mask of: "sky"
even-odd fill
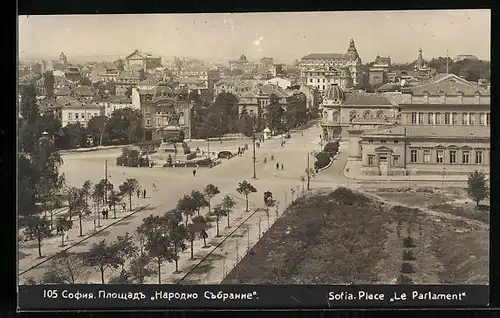
[[[432,11],[378,11],[334,12],[210,14],[128,15],[93,15],[19,16],[19,55],[21,59],[33,57],[56,58],[62,51],[68,56],[68,60],[86,57],[126,56],[136,49],[164,57],[183,56],[203,59],[220,60],[236,59],[243,53],[250,59],[259,59],[263,57],[274,57],[275,61],[287,63],[310,53],[345,53],[352,37],[364,64],[373,61],[377,55],[390,56],[393,62],[410,62],[416,60],[420,47],[426,59],[448,54],[452,57],[461,54],[472,54],[481,59],[490,60],[491,16],[490,10],[436,10]]]

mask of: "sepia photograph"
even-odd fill
[[[77,284],[172,284],[195,285],[245,284],[304,285],[489,285],[490,145],[490,52],[491,10],[420,10],[416,11],[279,12],[257,13],[40,15],[18,16],[18,285]]]

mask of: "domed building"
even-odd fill
[[[329,86],[333,84],[339,85],[341,89],[348,90],[354,87],[358,87],[361,83],[362,68],[362,63],[354,42],[351,38],[350,44],[346,53],[313,53],[303,57],[300,63],[302,81],[307,85],[317,88],[320,92],[325,93]]]
[[[341,112],[340,105],[344,102],[346,97],[346,93],[340,88],[338,84],[331,84],[327,89],[324,95],[323,104],[323,115],[321,124],[323,132],[323,138],[326,140],[331,140],[339,136],[341,131]]]

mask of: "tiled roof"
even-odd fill
[[[91,87],[85,86],[77,86],[79,87],[75,87],[72,91],[72,93],[76,95],[90,97],[90,96],[94,96],[94,94],[90,88]]]
[[[402,94],[399,92],[387,92],[382,94],[385,96],[391,101],[393,105],[399,105],[402,101]]]
[[[134,73],[135,72],[125,71],[121,71],[117,77],[117,79],[135,79],[139,78],[138,74]]]
[[[381,94],[377,93],[368,93],[356,92],[346,93],[346,98],[343,104],[346,105],[392,105],[392,104],[387,97]]]
[[[454,74],[444,75],[440,75],[436,77],[428,83],[421,85],[408,89],[408,90],[414,94],[419,94],[440,95],[444,93],[451,95],[458,95],[462,93],[466,96],[474,96],[478,92],[482,95],[490,95],[490,92],[487,90],[474,83],[469,82],[459,77]]]
[[[479,126],[475,125],[465,126],[437,125],[417,125],[415,126],[408,126],[406,131],[407,137],[440,137],[447,136],[457,138],[490,138],[490,126]]]
[[[181,84],[202,84],[203,82],[203,80],[192,79],[186,78],[188,79],[180,79],[179,82]]]
[[[304,59],[345,59],[347,58],[345,54],[337,53],[312,53],[301,58]]]
[[[99,100],[101,101],[99,102],[110,103],[131,104],[132,102],[131,98],[126,96],[112,95],[107,96],[109,97]]]
[[[151,86],[158,85],[159,81],[156,77],[152,76],[151,76],[140,82],[139,82],[138,86],[139,85]]]
[[[57,96],[66,96],[70,94],[71,93],[71,89],[67,87],[63,87],[59,89],[54,92],[54,95]]]
[[[396,83],[386,83],[378,88],[377,91],[394,91],[398,89],[400,89],[400,84]]]
[[[273,94],[277,95],[280,98],[285,98],[290,96],[290,93],[278,86],[274,85],[267,84],[258,87],[248,92],[247,92],[240,97],[245,98],[255,98],[263,95],[268,96],[272,95]]]

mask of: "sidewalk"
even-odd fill
[[[355,180],[383,181],[385,182],[396,181],[424,181],[457,182],[466,182],[468,179],[468,175],[447,175],[443,178],[443,174],[435,175],[421,175],[399,176],[386,176],[366,175],[362,174],[362,162],[358,160],[348,160],[346,165],[344,169],[344,176],[350,179]]]
[[[103,150],[115,149],[127,147],[131,147],[134,145],[115,145],[113,146],[100,146],[85,148],[68,149],[62,150],[58,150],[59,154],[67,154],[74,153],[87,152]]]
[[[115,220],[113,210],[109,211],[109,219],[102,219],[102,215],[100,215],[100,227],[97,226],[99,221],[95,218],[96,214],[92,214],[89,218],[82,220],[82,232],[83,236],[79,236],[80,232],[79,221],[77,216],[72,217],[73,223],[73,227],[64,234],[64,246],[61,246],[62,240],[61,235],[54,234],[52,237],[43,239],[41,249],[43,258],[39,258],[38,249],[38,243],[36,239],[23,242],[19,248],[18,257],[19,262],[18,267],[18,272],[21,273],[37,265],[46,261],[56,254],[77,245],[83,241],[101,232],[110,226],[134,214],[149,202],[143,199],[139,200],[132,198],[132,211],[128,210],[128,199],[126,200],[127,210],[123,211],[121,206],[117,205]],[[94,231],[94,217],[96,220],[96,226]]]

